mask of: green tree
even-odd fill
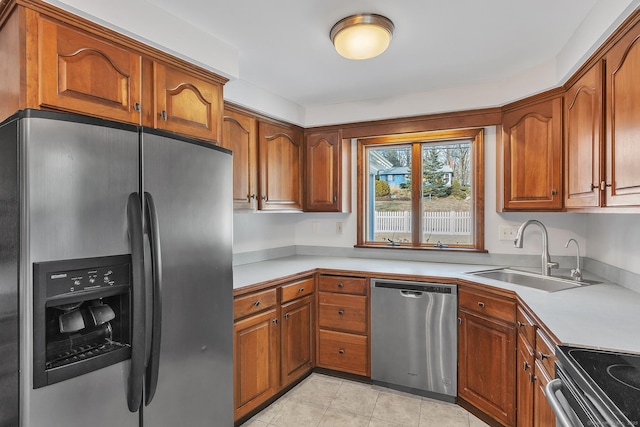
[[[429,147],[423,151],[423,175],[424,185],[423,194],[427,196],[429,195],[437,197],[447,197],[451,190],[445,185],[445,181],[442,170],[444,162],[441,158],[441,153],[439,147],[435,146],[433,147]]]
[[[383,180],[376,180],[375,183],[375,193],[376,197],[382,197],[386,196],[390,194],[390,188],[387,182]]]

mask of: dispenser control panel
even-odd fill
[[[47,283],[47,298],[78,292],[118,286],[128,286],[130,281],[130,268],[129,264],[121,264],[91,268],[61,271],[49,272],[46,279]]]

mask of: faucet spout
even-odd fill
[[[551,261],[548,246],[548,235],[547,230],[543,223],[537,220],[532,219],[524,222],[519,228],[514,241],[514,247],[521,248],[523,247],[523,242],[524,232],[527,227],[532,224],[536,225],[540,228],[542,235],[541,274],[544,276],[551,276],[551,268],[558,268],[558,263]]]
[[[570,238],[565,244],[565,248],[569,248],[568,247],[571,242],[575,243],[576,249],[576,268],[571,270],[571,276],[573,280],[580,281],[582,280],[582,275],[580,265],[580,251],[578,242],[574,238]]]

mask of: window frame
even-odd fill
[[[430,131],[357,138],[357,242],[355,247],[394,249],[455,251],[476,252],[486,252],[484,245],[484,166],[484,128],[476,128]],[[445,247],[440,247],[433,244],[426,244],[421,242],[421,215],[412,215],[412,234],[411,243],[403,243],[395,245],[389,245],[384,242],[372,242],[366,240],[366,214],[367,180],[365,176],[368,172],[366,149],[373,146],[411,145],[412,173],[422,173],[422,147],[424,143],[433,143],[454,141],[457,140],[471,140],[471,171],[473,178],[473,184],[471,210],[473,217],[473,245],[449,245]],[[412,212],[422,212],[422,179],[416,179],[412,175],[412,194],[421,196],[412,198]]]

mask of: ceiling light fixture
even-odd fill
[[[381,15],[375,14],[357,14],[345,18],[336,23],[330,31],[330,38],[338,53],[344,57],[350,59],[358,60],[369,59],[377,56],[384,52],[388,47],[392,37],[394,29],[394,24],[387,18]]]

